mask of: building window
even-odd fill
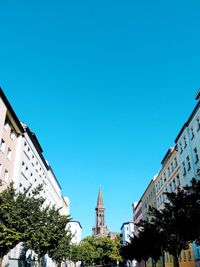
[[[180,186],[180,178],[178,174],[176,177],[177,182],[177,186]]]
[[[4,177],[4,181],[7,182],[8,182],[8,172],[9,171],[5,170]]]
[[[180,151],[180,155],[183,151],[183,149],[181,141],[179,145]]]
[[[189,156],[186,157],[187,163],[187,169],[188,171],[192,168],[191,167]]]
[[[177,163],[177,158],[175,156],[174,161],[174,167],[176,168],[178,164]]]
[[[194,134],[194,130],[192,126],[190,129],[191,141],[193,139],[195,135]]]
[[[197,152],[197,147],[194,148],[195,164],[199,161],[198,150]]]
[[[166,173],[164,173],[164,182],[166,182]]]
[[[175,180],[174,178],[172,182],[173,186],[173,191],[177,190],[176,189],[176,185]]]
[[[186,136],[183,137],[184,144],[184,148],[188,147],[187,146]]]
[[[174,166],[172,161],[171,163],[171,170],[173,173],[174,170]]]
[[[6,117],[4,124],[4,128],[7,130],[8,130],[9,122],[8,118]]]
[[[172,184],[170,182],[169,187],[169,191],[171,194],[172,190]]]
[[[12,150],[9,148],[8,147],[7,157],[10,161],[11,160],[12,154]]]
[[[15,136],[15,131],[12,129],[11,128],[10,137],[12,140],[13,140]]]
[[[0,146],[0,149],[3,153],[5,150],[5,142],[2,138]]]
[[[186,171],[185,162],[183,161],[182,163],[183,173],[184,177],[186,175]]]
[[[197,123],[197,131],[199,131],[200,129],[200,118],[199,117],[196,119]]]
[[[168,178],[170,175],[170,167],[166,168],[168,169]]]

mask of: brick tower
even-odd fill
[[[105,223],[105,209],[104,207],[102,193],[101,188],[99,188],[98,196],[97,201],[97,205],[95,209],[96,213],[96,223],[94,228],[93,226],[92,233],[93,231],[93,236],[108,236],[109,232]]]

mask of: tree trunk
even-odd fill
[[[3,267],[3,257],[1,257],[0,260],[0,267]]]
[[[179,267],[179,261],[177,256],[175,255],[173,255],[173,259],[174,267]]]
[[[148,266],[146,264],[146,260],[144,260],[144,263],[145,267]]]
[[[161,255],[162,259],[162,267],[165,267],[165,254],[163,248],[161,248],[162,257]]]
[[[42,267],[42,257],[40,256],[38,256],[38,267]]]
[[[61,262],[57,262],[57,267],[61,267]]]

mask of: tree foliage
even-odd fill
[[[108,237],[97,237],[89,236],[82,240],[80,244],[77,246],[77,250],[76,251],[77,255],[76,260],[79,260],[83,262],[83,264],[88,265],[96,264],[97,265],[103,265],[103,266],[116,264],[117,262],[121,260],[119,238],[112,240]]]
[[[187,249],[189,245],[189,243],[195,240],[200,241],[200,181],[192,179],[191,184],[184,187],[182,189],[178,188],[176,192],[166,193],[167,199],[162,210],[158,210],[152,207],[150,208],[149,213],[151,221],[141,221],[139,235],[131,239],[131,243],[126,246],[121,250],[124,258],[135,259],[139,261],[143,260],[146,261],[148,257],[153,258],[156,262],[163,250],[164,250],[174,257],[174,265],[179,266],[178,258],[179,258],[181,251]]]
[[[58,209],[48,207],[44,208],[45,199],[39,196],[43,188],[40,186],[33,190],[28,189],[23,192],[17,192],[11,184],[6,190],[0,193],[0,263],[1,263],[4,255],[5,255],[20,242],[23,242],[26,249],[34,250],[39,259],[39,265],[41,265],[41,257],[48,253],[55,253],[56,248],[59,248],[60,243],[64,236],[68,236],[65,228],[70,219],[68,216],[61,216]],[[67,246],[70,241],[69,238],[65,241],[66,249],[67,251]]]

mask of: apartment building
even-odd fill
[[[147,220],[149,218],[149,214],[148,214],[150,206],[156,208],[156,199],[155,188],[154,183],[157,176],[158,175],[155,175],[150,182],[146,189],[141,198],[142,206],[142,216],[143,220]]]
[[[177,136],[175,140],[175,146],[169,148],[161,162],[161,169],[158,174],[149,184],[137,205],[134,208],[133,222],[138,223],[141,219],[147,219],[148,217],[147,211],[149,205],[153,205],[154,201],[156,201],[155,207],[160,210],[164,207],[164,204],[167,200],[165,192],[175,192],[178,187],[182,187],[190,183],[192,178],[200,179],[200,108],[200,90],[196,96],[197,103],[194,109],[188,119],[184,124]],[[179,259],[180,267],[200,267],[200,249],[195,242],[189,246],[189,250],[183,250]],[[173,267],[172,256],[165,252],[165,267]],[[135,226],[135,234],[139,230]]]
[[[172,148],[169,148],[162,161],[161,162],[162,167],[156,178],[154,182],[155,184],[156,202],[156,206],[158,209],[162,209],[163,205],[166,200],[166,195],[163,193],[168,192],[172,192],[176,191],[177,187],[181,186],[180,172],[180,168],[178,162],[178,154],[175,148],[171,147]]]
[[[24,132],[23,128],[14,111],[8,101],[1,88],[0,89],[0,186],[0,192],[6,188],[9,184],[9,183],[14,181],[13,180],[14,172],[16,164],[16,157],[18,146],[19,140]]]
[[[130,243],[131,236],[132,238],[134,234],[134,226],[133,222],[126,222],[124,223],[123,223],[120,229],[121,231],[120,238],[121,236],[121,244],[123,245],[127,245],[125,244]]]
[[[62,215],[69,215],[69,208],[70,202],[68,198],[62,196],[61,187],[49,163],[44,157],[42,148],[34,132],[31,131],[28,126],[20,121],[11,106],[1,88],[0,91],[0,191],[4,190],[12,181],[16,189],[22,191],[30,187],[33,189],[39,185],[43,185],[43,189],[40,194],[45,198],[44,206],[54,206],[59,209]],[[20,254],[21,248],[20,244],[13,249],[12,249],[6,257],[4,257],[4,265],[14,266],[12,267],[18,266],[18,259]],[[53,267],[56,265],[47,255],[45,261],[47,267]]]
[[[67,225],[67,229],[71,232],[72,236],[73,236],[71,242],[73,244],[79,244],[82,238],[82,227],[79,221],[70,221]]]
[[[190,184],[191,179],[194,178],[200,180],[200,123],[200,90],[196,96],[197,103],[194,109],[188,119],[184,124],[182,128],[178,134],[175,140],[176,148],[177,148],[180,165],[180,168],[182,185]],[[195,265],[193,266],[200,267],[200,248],[194,241],[192,245],[193,246],[193,250]],[[183,252],[180,260],[184,262],[186,258],[191,256]]]

